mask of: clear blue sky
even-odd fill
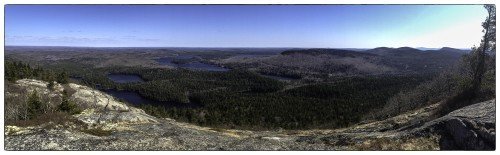
[[[444,47],[469,48],[479,43],[482,35],[481,23],[487,17],[482,5],[6,5],[5,20],[6,45],[59,46],[131,47],[309,47],[344,48],[401,47]]]

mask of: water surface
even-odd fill
[[[134,105],[148,104],[152,105],[163,106],[169,108],[173,107],[180,108],[194,108],[201,107],[201,105],[197,103],[187,103],[169,102],[152,100],[142,96],[138,93],[132,91],[120,90],[110,89],[108,89],[103,91],[115,97],[123,100]]]
[[[144,81],[141,77],[137,75],[127,74],[108,74],[108,78],[114,82],[119,83],[131,83],[144,82]]]
[[[166,65],[174,67],[183,68],[192,70],[205,71],[219,71],[223,72],[231,70],[229,69],[211,64],[204,63],[197,61],[193,61],[181,64],[177,64],[172,62],[175,60],[185,60],[194,58],[194,56],[186,55],[182,55],[184,56],[171,57],[167,57],[156,59],[157,62],[161,65]]]

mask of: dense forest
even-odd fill
[[[225,127],[232,127],[256,129],[271,128],[301,129],[310,128],[329,128],[344,127],[359,122],[364,115],[373,108],[378,108],[384,105],[387,99],[406,87],[413,87],[427,78],[416,76],[403,76],[401,77],[360,77],[347,79],[332,83],[316,84],[310,85],[284,90],[276,90],[276,87],[257,84],[259,90],[242,90],[238,91],[225,89],[192,93],[189,98],[193,102],[200,103],[204,107],[197,109],[181,109],[157,107],[149,105],[141,107],[153,115],[163,117],[168,117],[202,125]]]
[[[404,88],[411,88],[422,82],[430,79],[429,75],[343,77],[326,83],[316,83],[301,85],[294,85],[265,77],[253,72],[241,70],[233,70],[226,72],[216,72],[194,71],[182,69],[167,69],[132,67],[119,67],[97,68],[92,73],[67,65],[58,67],[57,70],[68,70],[71,77],[80,77],[79,83],[97,88],[102,90],[109,89],[125,90],[137,92],[142,96],[159,101],[182,103],[194,102],[200,104],[200,108],[167,108],[163,106],[144,105],[140,106],[149,113],[159,117],[168,117],[201,125],[228,128],[269,129],[277,128],[294,129],[321,128],[331,128],[344,127],[359,122],[364,115],[372,109],[384,106],[386,100]],[[146,82],[136,83],[115,83],[106,77],[110,73],[119,74],[131,74],[140,76]]]
[[[18,61],[5,61],[5,79],[12,82],[17,80],[26,78],[37,79],[50,82],[56,81],[59,83],[65,84],[69,82],[69,77],[68,73],[64,71],[60,72],[55,72],[51,70],[47,70],[42,68],[43,67],[32,67],[28,64]]]

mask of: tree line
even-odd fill
[[[50,70],[46,70],[39,66],[35,67],[32,67],[28,64],[18,61],[5,61],[5,79],[9,81],[13,82],[19,79],[29,78],[33,79],[37,79],[49,82],[57,81],[59,83],[64,84],[68,83],[69,79],[69,75],[65,71],[59,72],[55,72]]]
[[[6,61],[5,66],[6,92],[17,95],[5,95],[6,118],[5,119],[7,123],[19,123],[19,121],[23,121],[36,120],[40,117],[54,114],[58,112],[69,114],[69,115],[79,113],[81,110],[75,103],[70,100],[68,94],[65,89],[62,93],[62,96],[54,96],[44,95],[36,89],[29,91],[25,88],[20,87],[13,84],[16,80],[27,78],[48,81],[47,87],[50,91],[54,91],[53,88],[55,85],[54,80],[60,84],[67,84],[69,78],[67,72],[56,72],[38,67],[32,67],[29,65],[21,62],[11,61]]]

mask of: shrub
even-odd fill
[[[82,132],[97,136],[101,137],[103,136],[107,136],[111,135],[112,132],[108,130],[105,130],[101,128],[93,128],[91,129],[87,129],[81,130]]]
[[[51,81],[47,84],[47,88],[51,90],[55,90],[54,89],[55,84],[54,81]]]
[[[57,77],[57,82],[63,84],[67,84],[69,80],[69,77],[67,73],[63,71],[64,72],[59,73]]]
[[[28,119],[32,119],[43,113],[42,106],[43,108],[42,102],[41,102],[36,90],[29,96],[28,103],[27,102],[28,108]]]
[[[61,111],[66,112],[70,114],[77,114],[81,112],[82,110],[73,102],[69,100],[68,96],[66,91],[63,91],[63,96],[61,104],[58,106],[58,110]]]
[[[62,112],[50,112],[52,113],[47,113],[39,115],[36,117],[32,119],[28,120],[6,120],[5,124],[8,125],[20,126],[21,127],[34,126],[41,125],[52,121],[52,125],[64,125],[70,122],[77,125],[84,125],[84,123],[71,116],[66,113]]]

